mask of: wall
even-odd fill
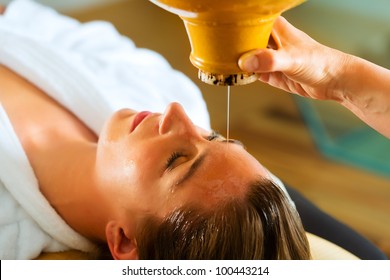
[[[390,69],[390,4],[388,0],[309,0],[298,7],[285,13],[286,17],[295,25],[319,41],[332,47],[360,56]]]

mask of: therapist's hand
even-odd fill
[[[5,7],[1,5],[0,6],[0,14],[3,14],[5,10]]]
[[[342,81],[338,80],[339,74],[348,62],[349,57],[343,53],[325,46],[317,42],[303,32],[294,27],[281,16],[275,22],[271,38],[270,43],[267,49],[258,49],[245,54],[239,59],[239,65],[241,69],[247,72],[255,72],[260,74],[259,80],[281,89],[307,97],[324,100],[340,100],[342,93]]]
[[[258,49],[245,54],[239,59],[239,65],[245,72],[258,72],[260,80],[273,86],[306,97],[322,100],[333,100],[338,102],[354,113],[365,122],[382,134],[390,138],[390,70],[358,57],[325,46],[317,42],[287,22],[283,17],[279,17],[275,22],[269,46],[267,49]]]

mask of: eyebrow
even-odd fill
[[[212,135],[215,136],[218,142],[229,143],[237,144],[238,145],[246,149],[245,145],[240,141],[235,139],[230,138],[228,139],[224,138],[220,133],[214,130],[212,130]]]
[[[222,139],[224,140],[219,140],[219,142],[228,143],[230,143],[238,145],[244,148],[245,150],[245,146],[241,141],[234,139]]]

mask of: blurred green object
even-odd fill
[[[349,111],[335,102],[313,100],[297,96],[293,96],[314,140],[321,153],[325,156],[334,160],[363,168],[385,176],[390,176],[390,140],[380,134],[363,122]]]

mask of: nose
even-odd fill
[[[185,112],[182,106],[178,103],[173,103],[169,104],[167,108],[160,121],[159,132],[162,135],[171,132],[191,134],[197,135],[197,131],[196,127],[192,122]]]

